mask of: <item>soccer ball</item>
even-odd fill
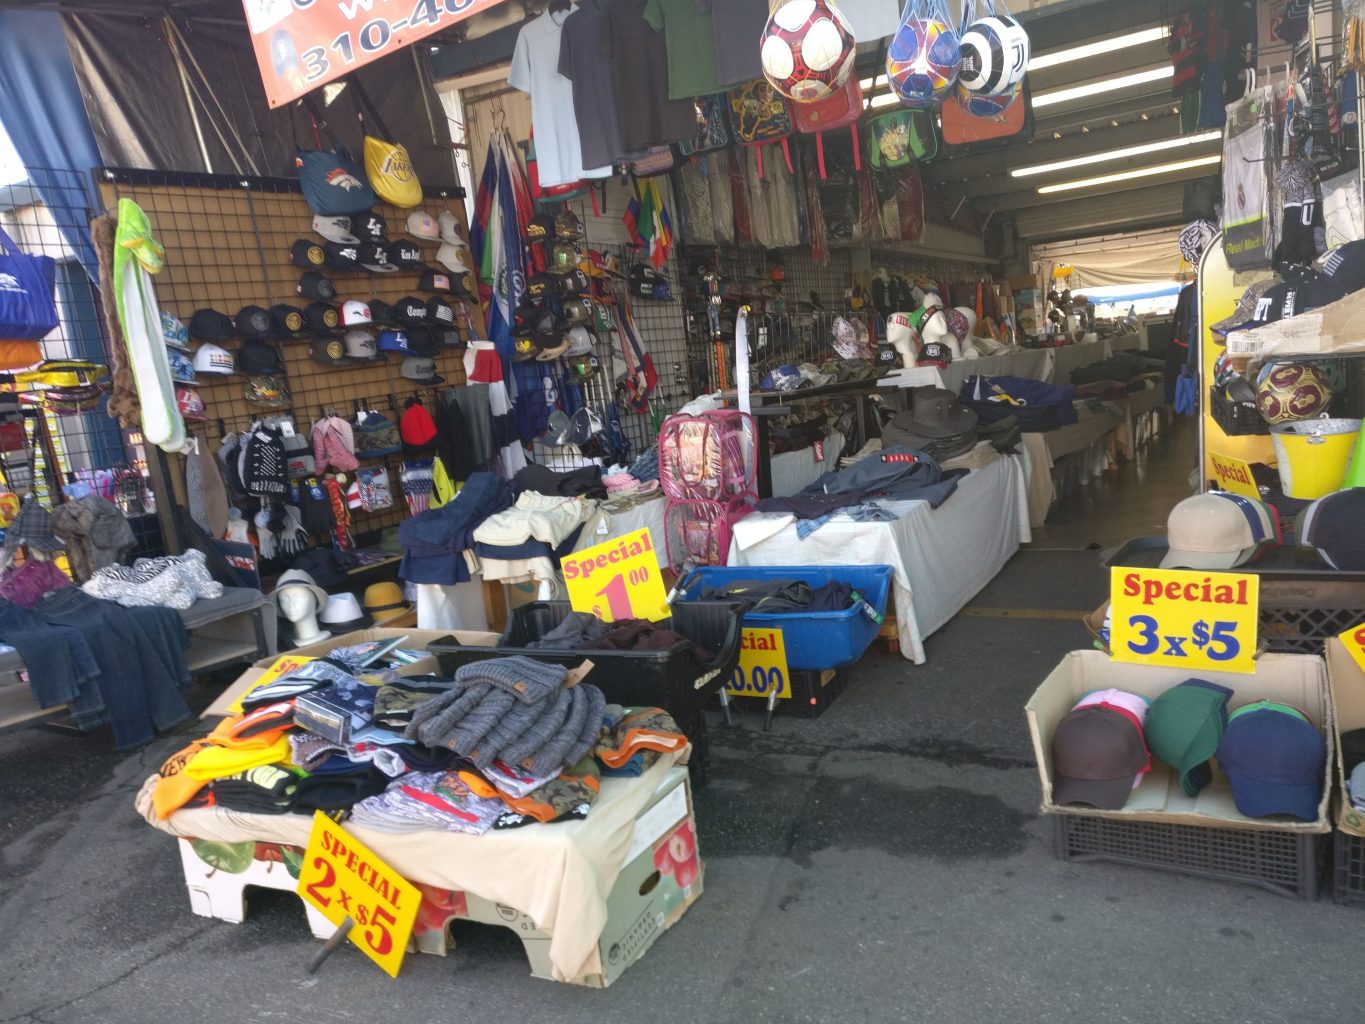
[[[1275,366],[1259,383],[1257,389],[1257,407],[1266,423],[1275,424],[1312,418],[1327,410],[1333,398],[1333,392],[1325,375],[1312,365],[1292,363]]]
[[[945,96],[956,81],[961,62],[961,54],[958,35],[949,24],[939,19],[909,18],[901,24],[888,49],[886,61],[886,70],[893,90],[905,105],[919,109],[926,109]]]
[[[853,32],[844,16],[831,0],[788,0],[771,15],[761,38],[760,60],[765,77],[775,90],[796,103],[814,103],[832,96],[846,83],[854,65],[855,41]]]
[[[1024,78],[1030,55],[1029,36],[1019,23],[1009,16],[995,16],[981,19],[971,24],[961,37],[962,61],[959,82],[966,91],[988,95],[1006,94]]]
[[[1022,94],[1022,84],[1016,86],[1002,95],[989,95],[966,90],[960,82],[954,92],[954,100],[969,114],[980,119],[987,120],[1002,116]]]

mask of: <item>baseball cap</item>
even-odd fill
[[[1070,711],[1057,726],[1052,742],[1053,774],[1053,800],[1058,804],[1084,804],[1098,809],[1117,810],[1123,807],[1133,787],[1134,779],[1150,764],[1141,729],[1131,715],[1107,706],[1090,706]]]
[[[530,332],[523,332],[514,336],[513,343],[513,354],[512,358],[514,362],[522,362],[530,360],[538,356],[542,350],[534,334]]]
[[[1360,527],[1365,521],[1365,488],[1352,488],[1331,493],[1315,500],[1299,515],[1296,530],[1300,546],[1314,548],[1326,563],[1336,569],[1344,571],[1365,571],[1365,531]]]
[[[378,335],[377,347],[380,352],[398,352],[407,353],[412,349],[407,335],[404,331],[394,330],[384,330]]]
[[[312,223],[312,230],[327,241],[346,244],[356,244],[361,240],[352,233],[352,218],[345,216],[336,216],[314,215]]]
[[[281,377],[272,374],[252,375],[244,386],[243,394],[246,401],[251,404],[268,408],[283,408],[291,405],[291,396]]]
[[[588,292],[591,286],[587,275],[580,267],[574,266],[569,269],[559,273],[557,283],[560,294],[566,298],[583,295]]]
[[[404,358],[401,371],[403,377],[425,386],[436,386],[444,383],[444,378],[437,374],[434,361],[429,357],[410,355]]]
[[[368,304],[370,310],[371,322],[376,325],[388,326],[398,324],[396,313],[393,306],[381,300],[371,299]]]
[[[437,250],[437,261],[456,275],[471,272],[465,258],[468,254],[468,250],[463,242],[450,243],[445,241]]]
[[[323,366],[336,367],[344,367],[353,365],[353,361],[346,357],[346,344],[341,338],[331,337],[329,338],[315,338],[310,346],[310,355],[313,360]]]
[[[310,271],[301,275],[295,293],[304,298],[319,300],[331,300],[337,295],[333,283],[320,273],[315,271]]]
[[[558,279],[555,275],[548,273],[538,273],[533,275],[527,280],[526,295],[533,303],[547,298],[557,290],[558,284]]]
[[[194,368],[197,374],[201,375],[205,374],[230,375],[236,372],[235,360],[230,352],[212,343],[207,343],[200,346],[194,356]]]
[[[189,326],[189,335],[200,342],[216,342],[230,339],[235,335],[232,321],[227,315],[212,309],[205,308],[196,311],[191,318]]]
[[[264,338],[270,335],[272,323],[269,312],[261,307],[250,305],[240,309],[234,318],[234,324],[237,334],[244,338]]]
[[[323,246],[309,239],[299,239],[292,243],[289,252],[289,260],[294,266],[307,270],[316,270],[327,262],[326,252]]]
[[[566,299],[563,303],[564,321],[569,326],[586,326],[594,322],[592,307],[586,299],[576,299],[570,300]]]
[[[323,246],[325,264],[334,269],[352,271],[361,269],[361,244],[327,243]]]
[[[269,310],[273,331],[279,336],[291,338],[304,337],[306,323],[303,311],[291,305],[285,304],[277,304]]]
[[[1309,307],[1308,303],[1309,293],[1307,285],[1281,281],[1273,284],[1263,292],[1255,310],[1251,326],[1257,326],[1295,317]]]
[[[408,343],[408,354],[433,357],[439,352],[441,347],[439,342],[431,328],[427,326],[410,327],[406,332]]]
[[[466,347],[466,343],[458,329],[442,327],[429,327],[428,332],[434,341],[438,349],[462,349]]]
[[[1312,287],[1315,299],[1324,304],[1341,298],[1365,287],[1365,241],[1346,242],[1330,250],[1320,261],[1320,274]]]
[[[178,383],[195,384],[195,373],[193,360],[178,350],[168,350],[167,354],[172,380]]]
[[[259,339],[247,339],[241,344],[237,356],[237,364],[240,371],[245,374],[277,374],[281,372],[279,353],[274,347]]]
[[[582,238],[584,234],[584,228],[580,219],[568,208],[562,210],[555,218],[555,234],[559,239],[570,241]]]
[[[427,322],[433,325],[450,328],[454,326],[455,320],[455,310],[454,306],[437,296],[433,296],[426,304],[426,316]]]
[[[439,236],[444,243],[459,243],[464,240],[460,231],[458,218],[449,210],[445,210],[437,218]]]
[[[568,332],[558,332],[557,337],[557,342],[550,344],[542,342],[542,350],[534,357],[541,362],[550,361],[566,354],[571,344]]]
[[[1218,763],[1228,778],[1238,811],[1250,818],[1284,814],[1306,821],[1317,820],[1322,791],[1327,752],[1322,735],[1301,711],[1284,704],[1263,700],[1239,708],[1230,715],[1217,751]]]
[[[566,354],[571,357],[591,354],[593,347],[593,337],[585,327],[573,327],[567,333],[569,344]]]
[[[346,332],[343,339],[346,357],[354,360],[373,361],[380,358],[375,337],[371,332],[360,330],[352,330]]]
[[[945,343],[935,341],[924,344],[917,359],[917,366],[934,366],[942,369],[948,366],[952,358],[951,351]]]
[[[406,231],[411,236],[427,240],[436,240],[441,237],[439,226],[435,218],[425,211],[415,210],[408,214],[406,225]]]
[[[176,401],[183,418],[192,421],[203,421],[206,417],[206,407],[204,401],[195,388],[181,385],[175,388]]]
[[[1168,517],[1168,552],[1161,562],[1161,568],[1186,568],[1204,570],[1230,569],[1242,565],[1254,555],[1260,545],[1270,539],[1266,534],[1262,519],[1255,510],[1247,507],[1258,503],[1233,501],[1225,492],[1210,492],[1185,498],[1174,507]]]
[[[418,287],[420,291],[457,294],[463,297],[473,297],[466,282],[469,275],[453,274],[429,269],[422,273]]]
[[[1181,786],[1186,795],[1193,797],[1212,781],[1212,773],[1209,761],[1216,753],[1228,720],[1227,705],[1233,691],[1213,683],[1192,678],[1170,688],[1155,699],[1148,712],[1145,727],[1145,737],[1152,753],[1179,773]]]
[[[424,301],[413,296],[405,296],[394,304],[394,313],[398,322],[406,326],[418,326],[426,323],[427,311],[427,306]]]
[[[353,327],[372,323],[370,309],[367,303],[357,300],[348,300],[342,304],[339,317],[341,327]]]
[[[406,269],[426,269],[421,248],[414,242],[403,240],[388,243],[388,254],[390,262],[395,266]]]
[[[183,351],[189,351],[189,331],[185,324],[176,317],[163,309],[160,313],[160,320],[164,345]]]
[[[304,309],[304,316],[308,331],[314,335],[330,335],[335,333],[340,326],[340,314],[338,308],[326,302],[317,301],[312,303]]]
[[[648,263],[637,262],[632,267],[628,276],[630,295],[662,301],[671,301],[672,297],[667,278]]]
[[[372,210],[364,213],[353,215],[349,218],[352,233],[360,240],[381,241],[387,238],[387,223],[384,217]]]
[[[1091,691],[1084,696],[1073,706],[1073,710],[1085,707],[1107,705],[1123,709],[1131,713],[1141,726],[1145,724],[1151,703],[1143,696],[1126,691],[1110,688],[1102,690]]]
[[[1271,277],[1255,283],[1245,290],[1232,314],[1210,326],[1211,331],[1220,336],[1225,336],[1232,332],[1257,325],[1256,315],[1261,300],[1271,288],[1284,283],[1279,277]]]
[[[544,244],[550,242],[555,237],[555,221],[553,216],[547,213],[541,213],[533,217],[529,223],[526,234],[526,241],[531,244]]]
[[[399,267],[392,262],[390,258],[388,244],[379,242],[367,242],[360,245],[360,263],[363,268],[379,273],[394,273],[399,271]]]

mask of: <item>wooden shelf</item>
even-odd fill
[[[206,636],[192,635],[190,645],[186,652],[186,661],[191,674],[201,673],[236,663],[253,661],[259,656],[256,643],[224,639]]]

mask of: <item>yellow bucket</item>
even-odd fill
[[[1362,427],[1362,419],[1322,418],[1279,424],[1271,427],[1271,435],[1276,454],[1282,490],[1287,496],[1302,499],[1315,499],[1342,489],[1345,476]]]

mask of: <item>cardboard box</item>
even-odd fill
[[[1359,290],[1320,308],[1230,336],[1228,342],[1229,354],[1264,358],[1272,355],[1327,354],[1365,351],[1365,290]]]
[[[1346,786],[1347,778],[1340,740],[1341,734],[1365,727],[1365,673],[1350,655],[1339,639],[1331,638],[1326,641],[1325,650],[1335,725],[1335,776],[1340,799],[1338,804],[1337,823],[1338,830],[1357,837],[1365,837],[1365,814],[1354,809]]]
[[[435,640],[453,635],[462,643],[474,646],[495,646],[501,637],[496,633],[385,627],[361,630],[267,657],[256,662],[233,681],[202,714],[201,718],[226,716],[231,713],[228,708],[261,678],[280,657],[290,655],[306,658],[324,657],[337,648],[374,640],[383,640],[406,637],[403,647],[425,651],[428,645]],[[400,669],[400,675],[415,676],[440,671],[435,656],[430,656]]]
[[[1336,736],[1324,659],[1315,655],[1265,654],[1258,659],[1254,676],[1116,663],[1103,652],[1078,650],[1067,655],[1027,701],[1026,712],[1042,786],[1042,812],[1094,816],[1118,820],[1229,827],[1299,833],[1325,833],[1332,827],[1328,811],[1332,789],[1332,765]],[[1152,768],[1121,810],[1099,810],[1053,803],[1051,744],[1056,725],[1086,692],[1114,687],[1152,698],[1193,675],[1232,689],[1229,710],[1263,699],[1279,700],[1301,710],[1323,731],[1329,752],[1317,820],[1310,822],[1246,817],[1237,810],[1226,777],[1215,770],[1213,783],[1193,798],[1184,795],[1175,772],[1154,759]]]

